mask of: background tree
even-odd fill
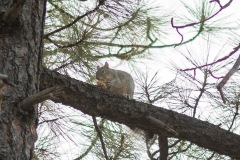
[[[147,145],[149,159],[181,158],[187,156],[193,159],[201,158],[206,159],[231,157],[236,159],[240,157],[239,147],[238,122],[238,90],[236,69],[238,68],[238,58],[235,54],[239,48],[239,43],[236,26],[229,24],[219,27],[216,18],[233,4],[233,0],[224,3],[219,1],[204,1],[193,5],[183,4],[188,13],[184,11],[184,18],[165,12],[158,13],[163,9],[155,7],[156,3],[141,1],[64,1],[52,0],[47,2],[26,0],[12,1],[1,1],[0,13],[1,61],[0,66],[2,74],[1,79],[1,118],[0,125],[1,133],[0,140],[1,146],[0,159],[33,159],[34,142],[36,141],[36,127],[39,126],[39,137],[35,152],[35,158],[44,159],[54,159],[60,156],[57,143],[66,140],[75,144],[77,154],[73,154],[73,158],[81,159],[96,156],[101,159],[137,159],[139,155],[139,144],[134,143],[126,127],[114,122],[122,123],[130,127],[136,127],[153,134],[158,135],[158,143],[152,141],[151,145]],[[139,90],[134,99],[149,103],[147,104],[126,99],[72,78],[76,78],[93,84],[94,72],[99,61],[109,58],[132,62],[149,57],[152,48],[174,48],[189,61],[188,66],[178,66],[175,61],[173,70],[177,72],[176,77],[165,84],[161,84],[156,80],[157,74],[152,77],[137,70]],[[209,46],[217,42],[211,36],[221,35],[225,32],[224,36],[230,35],[231,40],[226,45],[232,45],[233,49],[226,51],[220,50],[218,57],[214,57],[209,47],[202,52],[209,54],[200,55],[202,61],[199,61],[198,55],[191,53],[195,49],[188,50],[189,46],[194,46],[198,39],[205,40]],[[96,116],[104,118],[98,120],[98,126],[94,126],[90,116]],[[54,102],[58,102],[71,106],[74,110],[65,106],[56,106]],[[103,141],[107,149],[107,157],[102,153]],[[103,138],[99,138],[95,128],[101,131]],[[172,34],[169,30],[174,30],[176,37],[173,43]],[[52,100],[53,102],[45,102],[37,107],[37,104],[48,99]],[[223,79],[218,86],[219,93],[215,87],[221,77]],[[235,73],[234,81],[227,81]],[[42,55],[43,42],[44,40],[44,51]],[[43,25],[45,25],[45,30],[43,35]],[[161,108],[170,108],[172,111]],[[70,147],[71,152],[76,151]],[[152,104],[160,106],[156,108]]]

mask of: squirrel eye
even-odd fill
[[[104,75],[105,71],[104,70],[101,71]]]

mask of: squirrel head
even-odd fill
[[[112,76],[110,69],[111,70],[109,67],[109,64],[106,62],[105,61],[105,65],[101,67],[98,66],[97,68],[96,77],[97,80],[108,81],[106,80],[111,80]]]

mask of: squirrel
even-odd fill
[[[135,86],[134,81],[131,75],[125,71],[117,70],[109,68],[109,64],[106,62],[105,61],[105,65],[101,67],[98,66],[97,69],[96,75],[96,79],[99,80],[97,83],[100,87],[101,86],[113,92],[124,96],[128,98],[129,99],[133,99],[134,90]]]
[[[106,62],[105,61],[105,65],[101,67],[97,66],[96,78],[98,81],[97,80],[97,85],[101,87],[109,90],[115,93],[120,94],[130,99],[133,99],[134,90],[135,86],[134,81],[131,75],[128,73],[124,71],[118,70],[116,70],[109,68],[109,64]],[[131,128],[130,126],[130,129],[134,131],[137,134],[144,135],[147,148],[147,149],[150,154],[150,147],[152,146],[156,139],[156,135],[153,134],[153,133],[136,128]]]

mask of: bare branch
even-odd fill
[[[196,114],[196,110],[198,106],[199,102],[202,97],[204,92],[205,92],[205,88],[207,85],[207,76],[208,78],[207,73],[208,75],[207,70],[205,70],[204,73],[204,78],[203,82],[202,87],[200,90],[200,92],[198,96],[195,101],[196,101],[194,106],[193,109],[193,116],[194,118]]]
[[[224,95],[222,89],[223,87],[234,73],[238,71],[238,67],[240,66],[240,54],[237,60],[233,66],[230,70],[224,77],[221,81],[217,86],[217,88],[220,93],[222,99],[225,104],[226,102],[226,101],[224,97]],[[239,46],[240,48],[240,43]]]
[[[28,97],[22,101],[20,103],[19,101],[19,106],[22,110],[27,111],[28,111],[32,110],[32,106],[35,104],[42,102],[48,99],[54,99],[54,96],[58,96],[58,95],[63,93],[63,88],[61,87],[50,87],[52,88],[48,88],[37,93]]]
[[[159,136],[158,141],[159,141],[160,155],[160,160],[167,160],[168,158],[168,138],[167,137]]]
[[[237,117],[239,114],[239,102],[240,101],[236,102],[236,108],[235,106],[236,110],[233,117],[231,124],[228,130],[230,131],[231,130],[233,126],[235,121],[236,121]]]
[[[102,147],[105,158],[107,160],[109,159],[107,155],[107,153],[104,141],[103,142],[103,137],[101,132],[98,126],[97,121],[95,116],[92,116],[92,117],[94,124],[96,130],[98,134]]]

